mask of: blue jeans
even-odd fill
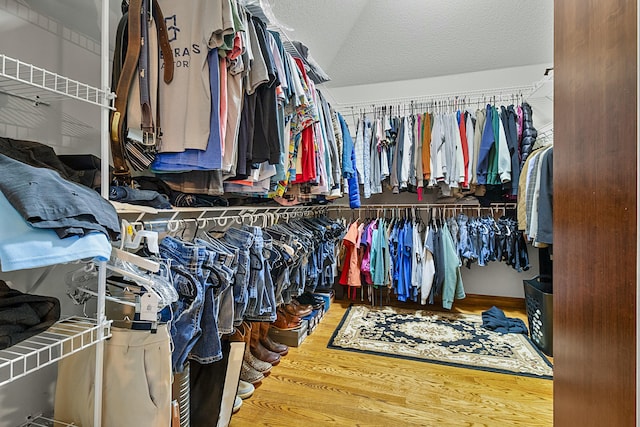
[[[253,244],[250,249],[251,267],[249,285],[249,301],[246,313],[246,318],[255,321],[276,321],[276,311],[274,291],[269,266],[264,257],[265,241],[261,228],[248,226],[243,226],[243,230],[252,233],[254,239]],[[268,251],[271,245],[271,238],[267,236]]]
[[[202,283],[204,291],[204,301],[201,319],[201,326],[202,334],[191,351],[190,358],[202,364],[212,363],[222,359],[222,348],[218,328],[218,302],[217,293],[224,282],[219,272],[216,270],[215,265],[217,254],[205,246],[203,241],[196,239],[195,243],[204,248],[206,256],[203,265],[203,274],[204,280]]]
[[[278,244],[274,244],[273,252],[277,254],[277,257],[273,256],[269,257],[267,261],[270,263],[274,286],[274,290],[276,301],[275,300],[276,306],[285,303],[284,299],[284,295],[290,284],[289,276],[292,259],[286,251],[281,247],[282,243]]]
[[[172,360],[172,367],[174,372],[182,372],[189,353],[199,339],[202,332],[200,325],[204,301],[204,290],[202,286],[202,266],[205,256],[204,248],[183,242],[169,236],[163,239],[159,246],[161,258],[174,260],[171,267],[173,276],[174,285],[179,295],[179,299],[173,306],[173,320],[171,324],[171,334],[173,343]]]
[[[496,253],[495,240],[495,222],[493,218],[482,218],[481,221],[484,227],[482,228],[483,232],[483,244],[486,245],[487,261],[496,261],[497,257]],[[485,242],[485,232],[486,234],[486,244]]]
[[[238,250],[233,251],[218,241],[212,238],[208,241],[196,239],[196,243],[200,244],[215,254],[215,258],[212,267],[212,272],[218,276],[219,285],[215,290],[214,310],[217,319],[218,333],[220,335],[233,333],[234,329],[233,323],[234,319],[234,312],[233,289],[231,285],[234,279],[235,271],[233,267],[236,263]]]
[[[224,238],[224,242],[238,249],[238,254],[237,271],[235,276],[233,292],[235,304],[234,309],[234,325],[238,326],[243,322],[249,299],[249,294],[248,290],[250,269],[250,252],[249,248],[253,245],[254,235],[246,231],[234,228],[230,228],[225,233]]]
[[[463,259],[471,260],[476,258],[472,248],[470,232],[469,227],[469,217],[463,214],[459,214],[457,218],[457,222],[459,231],[459,239],[457,248],[459,257]]]
[[[148,190],[140,190],[124,186],[110,186],[109,197],[110,200],[148,206],[158,209],[171,209],[172,207],[167,198],[156,191]]]

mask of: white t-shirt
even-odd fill
[[[211,98],[207,57],[208,49],[218,47],[222,44],[224,35],[233,33],[233,20],[229,0],[192,0],[188,1],[158,0],[164,16],[169,39],[174,56],[174,77],[170,84],[160,83],[161,123],[163,133],[162,142],[158,148],[159,152],[182,152],[188,149],[205,150],[208,142],[210,122]]]

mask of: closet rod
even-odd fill
[[[360,208],[352,209],[348,206],[331,206],[329,210],[355,210],[353,211],[372,209],[405,209],[409,208],[414,209],[422,209],[443,208],[452,209],[450,208],[463,209],[485,209],[489,210],[498,208],[499,209],[505,208],[506,209],[514,209],[517,207],[517,203],[511,202],[506,202],[502,203],[492,203],[488,206],[484,206],[477,204],[467,204],[461,203],[457,204],[453,203],[440,204],[436,203],[428,204],[388,204],[362,205]]]
[[[521,95],[526,99],[538,87],[534,84],[529,85],[517,86],[510,87],[495,88],[454,92],[436,94],[373,100],[342,104],[338,103],[331,104],[338,110],[343,111],[353,108],[368,108],[372,106],[377,107],[398,104],[409,105],[412,103],[416,104],[442,100],[446,100],[458,98],[466,99],[466,102],[474,102],[479,99],[508,96]]]
[[[150,221],[163,221],[185,219],[203,219],[205,218],[214,219],[218,217],[232,217],[246,215],[254,215],[264,213],[272,213],[276,214],[300,212],[313,212],[317,215],[327,211],[327,206],[322,205],[315,205],[311,206],[293,206],[289,207],[283,206],[261,206],[257,207],[249,206],[237,206],[206,208],[177,208],[170,210],[160,210],[156,212],[152,212],[141,210],[118,209],[118,214],[125,215],[134,214],[136,218],[129,222],[139,223],[144,220],[146,222],[145,218],[150,218]],[[157,215],[166,216],[166,218],[159,220],[155,219]]]
[[[198,228],[206,228],[211,224],[223,227],[234,224],[241,224],[248,220],[253,224],[272,224],[277,221],[316,216],[327,213],[327,208],[323,207],[320,209],[302,209],[290,210],[290,208],[283,208],[285,211],[277,211],[281,208],[273,208],[264,212],[252,213],[245,212],[234,215],[223,215],[212,217],[184,218],[171,218],[147,221],[138,220],[129,223],[129,225],[152,231],[164,231],[175,232],[190,225],[197,225]]]

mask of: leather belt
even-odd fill
[[[155,145],[155,131],[153,121],[153,112],[151,107],[149,61],[149,51],[150,47],[149,34],[149,23],[152,19],[149,8],[150,0],[142,0],[141,19],[141,49],[138,62],[138,72],[140,95],[141,121],[141,129],[143,133],[143,145]]]
[[[136,72],[141,51],[142,36],[141,25],[146,22],[142,19],[143,13],[142,0],[130,0],[128,11],[123,17],[119,25],[116,43],[124,41],[124,32],[127,31],[127,47],[116,48],[113,75],[117,77],[115,109],[111,116],[111,152],[114,165],[114,179],[119,182],[129,183],[130,179],[130,171],[125,158],[124,142],[126,135],[126,112],[129,92]],[[158,40],[164,63],[164,72],[163,77],[164,81],[167,85],[172,81],[174,69],[173,56],[163,15],[157,1],[153,0],[152,8],[158,35]],[[123,49],[127,49],[121,69],[117,70],[117,65],[121,62]]]

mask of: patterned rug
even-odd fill
[[[502,334],[482,328],[482,316],[467,314],[408,310],[394,307],[376,308],[356,304],[348,309],[328,344],[328,348],[360,352],[474,369],[539,378],[552,379],[553,374],[552,366],[548,360],[524,334]]]

